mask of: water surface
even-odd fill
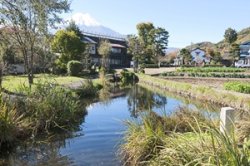
[[[52,141],[46,141],[47,139],[43,138],[39,140],[30,141],[17,147],[14,151],[1,157],[4,164],[13,166],[28,165],[37,165],[46,166],[44,165],[59,166],[69,165],[78,166],[96,166],[100,165],[107,166],[113,166],[122,165],[117,154],[119,146],[122,142],[123,135],[126,130],[126,126],[124,125],[123,121],[136,118],[145,110],[153,110],[159,114],[170,114],[181,106],[199,110],[210,116],[217,116],[217,113],[211,112],[209,110],[210,108],[201,103],[193,102],[181,97],[173,95],[161,95],[151,90],[139,86],[135,86],[129,89],[124,90],[124,94],[118,97],[106,101],[93,103],[87,107],[88,113],[83,119],[83,122],[80,126],[80,130],[73,133],[69,136],[62,135]]]

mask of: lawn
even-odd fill
[[[67,85],[72,83],[81,81],[85,80],[85,79],[77,77],[67,76],[60,76],[45,74],[36,74],[34,80],[34,84],[38,83],[42,83],[49,82],[55,84],[63,85]],[[21,75],[19,76],[4,76],[3,79],[3,88],[5,88],[5,89],[13,92],[14,91],[18,91],[23,87],[25,86],[26,87],[28,86],[28,82],[27,75]]]

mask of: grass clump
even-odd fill
[[[17,141],[19,138],[23,138],[27,136],[29,134],[30,130],[29,122],[28,122],[23,113],[18,111],[14,106],[10,106],[9,104],[9,100],[7,99],[3,99],[2,93],[1,92],[0,99],[0,151],[1,153],[1,149],[7,148],[13,146],[13,143]],[[4,101],[7,100],[8,100],[8,102]]]
[[[241,142],[232,132],[232,135],[222,134],[219,130],[218,123],[213,123],[215,122],[194,112],[186,110],[177,114],[166,117],[153,116],[151,111],[142,116],[141,122],[127,122],[128,130],[125,136],[125,143],[121,146],[121,150],[124,161],[124,165],[151,165],[155,166],[162,165],[170,165],[168,166],[177,165],[250,165],[250,151],[246,142]],[[189,117],[184,120],[177,117],[181,115],[183,117]],[[184,126],[184,128],[177,125],[175,125],[180,123]],[[237,146],[242,143],[242,147]]]
[[[121,147],[121,153],[125,163],[125,165],[147,165],[157,157],[164,148],[166,142],[166,137],[170,136],[173,132],[177,133],[181,133],[190,132],[194,130],[200,130],[205,131],[205,128],[200,128],[196,123],[197,121],[201,122],[205,124],[209,124],[209,120],[207,119],[201,114],[196,111],[192,111],[185,109],[181,108],[180,110],[176,112],[169,116],[160,116],[155,113],[151,111],[142,114],[140,121],[126,122],[128,126],[128,130],[125,135],[125,143]]]
[[[100,86],[100,84],[94,84],[92,80],[87,80],[83,82],[81,86],[82,87],[77,88],[75,91],[78,96],[80,96],[80,98],[89,97],[93,97],[97,95],[98,91],[99,90],[103,87]]]
[[[33,132],[44,132],[44,131],[48,132],[54,129],[59,129],[70,130],[74,128],[79,120],[78,113],[81,113],[80,106],[77,96],[71,91],[67,89],[53,85],[49,83],[43,84],[37,84],[35,89],[23,102],[23,108],[26,114],[26,116],[32,124]]]

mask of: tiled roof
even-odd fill
[[[88,43],[96,44],[96,42],[88,37],[84,37],[83,42]]]
[[[111,44],[112,47],[121,48],[127,48],[125,46],[118,44]]]

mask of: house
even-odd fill
[[[235,64],[236,67],[250,67],[250,41],[246,41],[248,42],[245,42],[241,44],[240,45],[240,58]]]
[[[196,49],[192,49],[191,52],[190,51],[193,60],[192,61],[199,65],[204,63],[208,63],[210,62],[210,58],[206,56],[206,52],[204,50],[199,48],[194,48]]]
[[[210,63],[211,58],[210,60],[210,58],[203,49],[197,48],[193,49],[191,49],[190,53],[192,57],[192,61],[189,63],[191,64],[195,63],[197,65],[201,65],[205,63]],[[177,66],[183,65],[184,61],[183,63],[183,58],[180,54],[180,51],[177,55],[177,56],[174,60],[174,64],[172,65]]]
[[[128,67],[130,64],[130,59],[127,54],[127,42],[125,38],[121,38],[108,36],[96,34],[88,33],[84,33],[84,40],[83,42],[87,44],[87,46],[90,56],[91,64],[101,65],[101,56],[98,52],[98,47],[100,43],[101,40],[108,40],[111,44],[111,53],[109,57],[109,63],[111,68],[115,68]]]

